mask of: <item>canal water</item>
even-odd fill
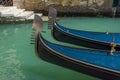
[[[27,22],[25,23],[16,23],[4,24],[0,24],[0,80],[99,80],[99,79],[85,74],[79,73],[75,71],[70,70],[56,65],[46,62],[38,58],[35,53],[34,49],[34,45],[30,44],[31,32],[32,32],[31,25],[32,27],[32,22]],[[120,33],[120,18],[95,18],[79,17],[75,17],[71,18],[60,18],[59,23],[66,27],[76,29],[89,31],[108,32],[114,32]],[[44,26],[47,27],[47,22],[44,22]]]

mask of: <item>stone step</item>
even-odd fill
[[[7,13],[7,12],[13,10],[18,8],[16,6],[6,7],[0,6],[0,14]]]
[[[42,13],[35,13],[32,11],[25,11],[25,9],[18,9],[18,8],[14,6],[10,7],[5,7],[1,6],[0,9],[0,21],[23,21],[30,20],[34,20],[34,16],[35,14],[40,16],[41,17],[42,17]]]
[[[24,9],[14,9],[9,11],[8,11],[1,14],[1,17],[14,17],[20,14],[24,11],[26,10]]]
[[[34,14],[34,12],[32,11],[25,11],[20,14],[15,16],[15,17],[22,18],[26,19]]]
[[[34,14],[27,18],[27,20],[33,20],[34,19],[34,15],[40,15],[38,16],[42,17],[42,13],[34,13]]]

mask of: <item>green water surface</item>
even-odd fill
[[[31,30],[32,23],[20,23],[14,24],[0,24],[0,80],[100,80],[98,79],[93,77],[80,73],[64,68],[50,63],[44,61],[40,59],[35,55],[34,47],[35,46],[30,44],[30,41],[32,29]],[[83,30],[92,31],[98,31],[107,32],[105,31],[112,32],[120,32],[120,18],[88,18],[82,17],[84,18],[60,18],[60,19],[59,23],[70,28]],[[49,30],[47,28],[47,24],[45,21],[44,27],[45,25],[44,29],[46,32],[47,30],[49,34]],[[47,39],[50,39],[46,33],[44,33],[42,34],[45,35]]]

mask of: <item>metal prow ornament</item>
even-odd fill
[[[57,11],[55,8],[51,7],[50,6],[48,16],[49,20],[48,25],[48,29],[52,29],[54,21],[55,22],[56,21]]]
[[[48,17],[49,19],[52,18],[55,20],[57,15],[57,10],[55,8],[51,7],[49,9]]]
[[[37,39],[36,39],[38,35],[42,30],[43,22],[40,16],[36,15],[35,14],[34,19],[32,27],[33,31],[31,37],[31,41],[30,39],[31,43],[31,44],[35,44],[37,41]]]
[[[42,31],[43,22],[40,16],[36,15],[35,14],[33,23],[32,28],[36,30],[37,33]]]

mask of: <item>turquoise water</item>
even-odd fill
[[[69,28],[81,30],[90,31],[105,32],[114,32],[112,33],[116,32],[114,33],[119,32],[120,32],[120,18],[91,18],[87,17],[89,18],[85,17],[78,17],[74,18],[68,17],[70,18],[65,18],[59,21],[59,23],[63,25],[64,26],[68,27]]]
[[[0,24],[0,80],[97,80],[99,79],[89,76],[64,68],[51,64],[40,59],[35,55],[34,47],[35,46],[30,44],[30,40],[32,29],[31,30],[32,23],[21,23],[17,24]],[[84,18],[61,18],[59,22],[60,23],[71,28],[77,28],[82,30],[93,31],[98,31],[107,32],[105,31],[114,32],[120,32],[119,26],[120,22],[120,18],[113,19],[111,18],[86,18],[82,17]]]

